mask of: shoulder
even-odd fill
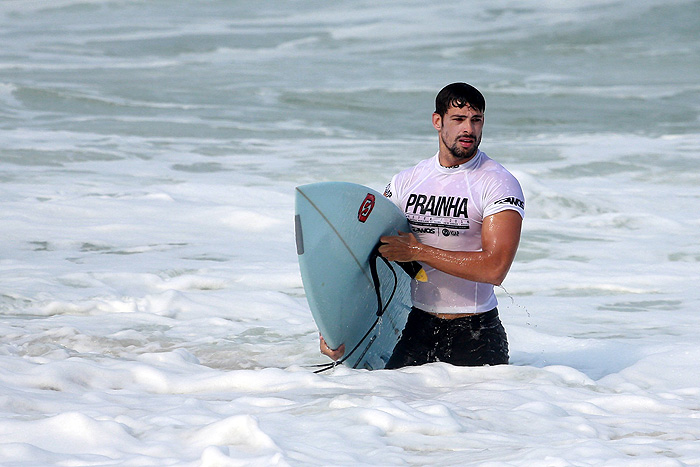
[[[434,169],[435,161],[434,162],[435,157],[422,160],[412,167],[402,170],[393,177],[391,183],[395,189],[399,190],[403,187],[409,185],[417,179],[423,179]]]
[[[500,172],[511,173],[503,165],[490,157],[484,153],[482,153],[480,168],[481,170],[491,172]]]
[[[502,165],[490,158],[486,157],[482,164],[481,169],[480,185],[482,190],[481,196],[485,212],[485,216],[499,212],[506,209],[512,209],[518,211],[522,217],[524,215],[525,201],[522,189],[520,184],[516,177]]]
[[[517,185],[519,187],[520,185],[516,177],[507,169],[503,165],[487,156],[486,154],[483,154],[482,160],[478,170],[484,178],[494,183],[504,183]]]
[[[403,170],[396,175],[395,178],[405,179],[409,179],[413,177],[417,174],[432,170],[435,164],[435,155],[433,157],[422,160],[412,167]]]
[[[410,186],[415,183],[416,180],[424,179],[434,165],[434,157],[432,158],[424,159],[412,167],[403,170],[392,177],[391,181],[387,186],[384,193],[384,196],[391,199],[396,203],[405,194],[410,190]]]

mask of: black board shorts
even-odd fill
[[[496,308],[481,314],[453,319],[442,319],[414,307],[410,313],[406,326],[385,368],[392,369],[408,366],[414,366],[434,362],[444,362],[460,366],[478,366],[504,364],[508,364],[508,348],[507,337]]]

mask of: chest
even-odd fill
[[[422,243],[450,250],[475,249],[480,248],[481,227],[483,218],[479,194],[467,177],[444,176],[414,182],[409,185],[401,196],[401,206],[408,220],[414,234]]]

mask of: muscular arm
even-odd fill
[[[515,256],[519,242],[522,223],[522,219],[519,213],[513,210],[506,210],[490,216],[485,219],[482,228],[482,251],[449,251],[433,247],[420,243],[412,233],[402,233],[398,236],[385,236],[380,239],[383,244],[379,249],[380,253],[391,261],[419,261],[451,275],[477,282],[490,283],[499,286],[505,278]]]

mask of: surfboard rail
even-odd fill
[[[372,275],[371,261],[380,237],[410,231],[408,223],[400,209],[378,192],[362,185],[345,182],[320,182],[297,187],[295,199],[295,238],[301,276],[310,310],[319,330],[331,349],[345,344],[346,351],[357,348],[343,363],[354,368],[379,369],[384,368],[401,334],[411,307],[410,292],[412,278],[382,261],[375,262],[379,286],[379,295],[387,302],[381,305],[385,310],[378,320],[377,290]]]

